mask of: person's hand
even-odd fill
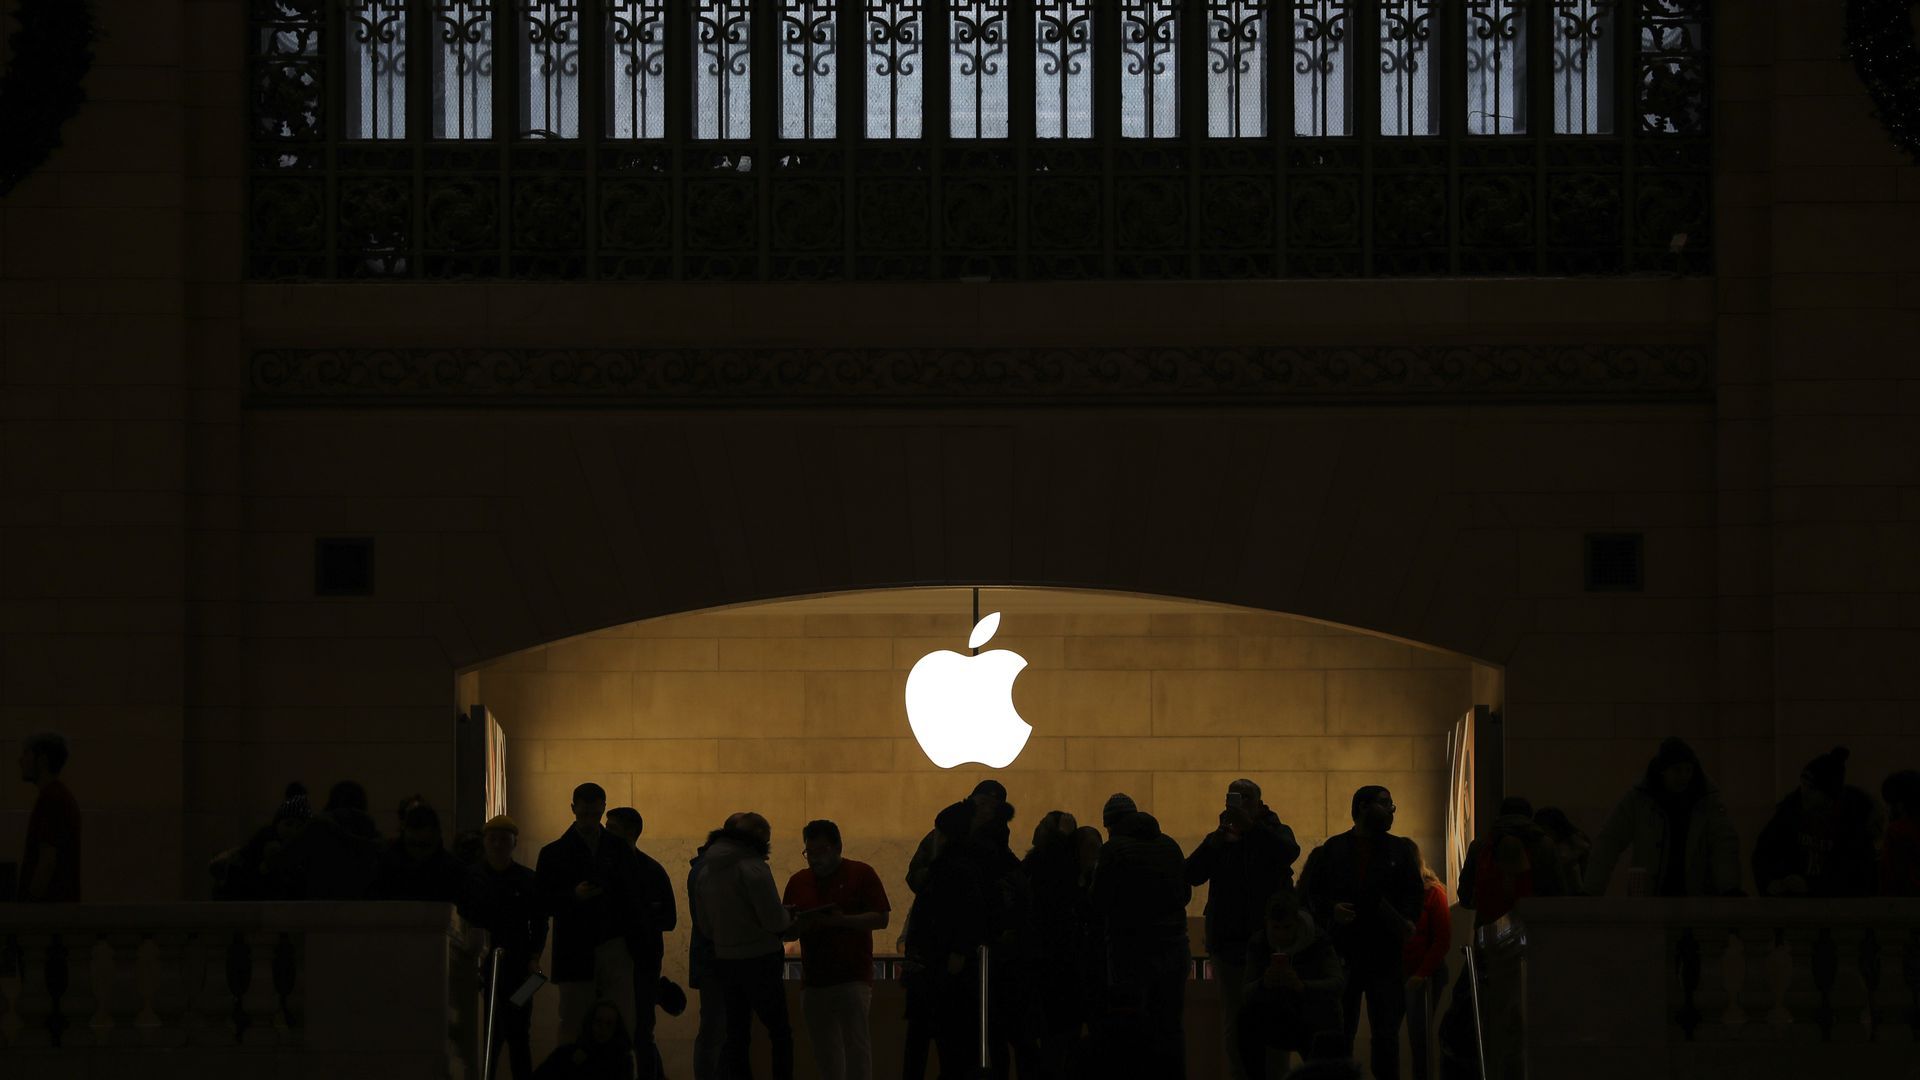
[[[1334,918],[1336,923],[1343,926],[1350,925],[1357,920],[1357,910],[1352,903],[1336,903],[1334,911]]]
[[[958,976],[965,969],[966,957],[959,953],[951,953],[948,959],[947,968],[949,975]]]
[[[576,885],[574,892],[575,897],[580,900],[591,900],[603,895],[604,891],[599,885],[589,881],[582,881]]]

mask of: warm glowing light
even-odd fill
[[[970,657],[947,649],[924,655],[911,669],[904,694],[909,723],[921,748],[935,765],[946,770],[971,761],[995,769],[1009,766],[1023,750],[1033,730],[1017,713],[1012,700],[1012,685],[1028,661],[1010,650],[991,650]],[[969,648],[979,649],[998,629],[1001,614],[994,612],[982,618],[970,634]]]

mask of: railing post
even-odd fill
[[[1728,931],[1720,964],[1722,985],[1727,997],[1727,1002],[1721,1018],[1722,1025],[1730,1029],[1742,1028],[1747,1022],[1746,1011],[1741,1000],[1746,985],[1747,973],[1746,943],[1738,928],[1734,927]]]
[[[26,933],[16,939],[20,985],[20,993],[14,1010],[21,1026],[13,1045],[26,1048],[35,1048],[55,1045],[53,1034],[55,1001],[48,985],[47,956],[52,940],[50,935]]]
[[[143,978],[142,951],[148,936],[142,931],[121,929],[106,935],[108,976],[101,994],[103,1006],[101,1013],[105,1020],[101,1034],[102,1043],[115,1046],[138,1045],[142,1040],[141,1023],[149,1015]]]
[[[149,1008],[155,1024],[145,1041],[150,1045],[172,1047],[187,1045],[201,1018],[193,1010],[197,986],[191,982],[190,964],[196,958],[189,934],[176,931],[166,931],[154,934],[153,973],[150,985]]]
[[[1772,1004],[1767,1016],[1767,1024],[1776,1027],[1790,1027],[1794,1021],[1793,1014],[1786,1003],[1792,979],[1794,965],[1792,948],[1784,929],[1775,929],[1774,934],[1774,943],[1766,962],[1767,981],[1772,1000]]]

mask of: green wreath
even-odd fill
[[[18,29],[10,36],[11,57],[5,73],[0,75],[0,198],[43,163],[60,142],[60,130],[86,98],[82,83],[94,57],[90,47],[96,32],[86,0],[18,0]]]
[[[1857,73],[1870,92],[1876,114],[1902,149],[1920,161],[1920,39],[1920,27],[1916,26],[1915,0],[1849,0],[1847,20],[1848,47]]]

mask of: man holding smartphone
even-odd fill
[[[1340,998],[1345,982],[1343,965],[1328,935],[1306,916],[1294,891],[1277,892],[1264,907],[1263,927],[1249,943],[1241,969],[1246,976],[1233,1056],[1234,1066],[1249,1076],[1263,1076],[1269,1051],[1298,1052],[1304,1057],[1314,1049],[1318,1035],[1341,1032]]]
[[[1218,827],[1185,860],[1185,880],[1190,887],[1211,883],[1205,910],[1206,943],[1220,997],[1224,1044],[1232,1080],[1250,1080],[1241,1072],[1236,1028],[1247,971],[1244,967],[1249,943],[1257,936],[1263,924],[1268,901],[1278,892],[1293,892],[1293,865],[1301,850],[1292,832],[1262,800],[1260,787],[1248,778],[1230,783]]]
[[[614,1002],[628,1031],[635,1027],[633,968],[625,934],[629,923],[622,910],[639,892],[634,882],[632,851],[616,837],[608,836],[601,822],[606,809],[605,790],[591,781],[575,788],[571,805],[575,823],[561,837],[541,848],[534,871],[543,898],[553,918],[552,978],[559,997],[561,1042],[576,1040],[596,1001]]]

